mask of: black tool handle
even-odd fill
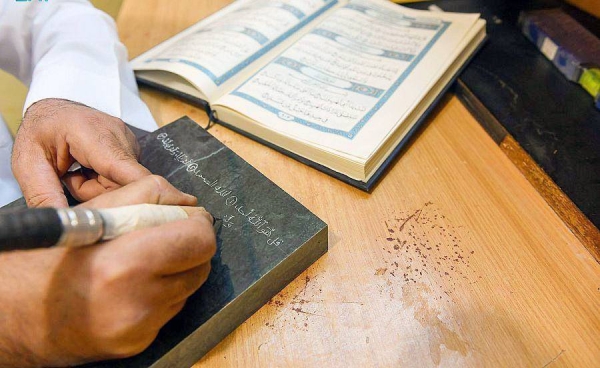
[[[22,250],[46,247],[49,247],[56,244],[60,238],[63,230],[61,221],[56,209],[50,208],[41,208],[37,209],[28,209],[24,210],[0,212],[0,251],[5,251],[21,249]]]

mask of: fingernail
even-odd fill
[[[209,212],[205,210],[206,214],[208,214],[210,218],[213,221],[211,221],[213,229],[214,232],[217,233],[217,229],[215,225],[218,219]]]
[[[215,221],[214,217],[203,207],[197,207],[195,208],[200,211],[197,212],[199,216],[200,215],[204,216],[208,221],[214,225],[214,221]]]
[[[216,220],[215,221],[215,217],[209,212],[204,209],[206,213],[210,218],[212,225],[214,225]]]
[[[219,230],[222,225],[222,219],[213,216],[213,230],[215,234],[215,235],[219,234]]]

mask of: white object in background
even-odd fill
[[[434,4],[430,5],[429,4],[428,10],[432,11],[433,12],[444,12],[443,9],[438,6]]]
[[[48,98],[61,98],[81,103],[121,119],[130,125],[153,132],[157,126],[147,107],[139,97],[134,75],[129,65],[126,48],[119,40],[115,23],[109,16],[93,7],[89,2],[81,0],[23,1],[1,0],[0,5],[0,68],[14,75],[30,88],[23,111],[37,101]],[[12,138],[8,130],[2,127],[0,133],[0,207],[21,196],[18,185],[11,179],[10,158],[10,149]]]

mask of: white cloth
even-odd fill
[[[132,70],[128,63],[127,52],[119,40],[114,20],[84,0],[25,1],[0,0],[0,68],[14,75],[30,88],[23,111],[35,102],[47,98],[61,98],[81,103],[120,118],[127,123],[142,129],[153,131],[157,126],[147,107],[140,99]],[[0,206],[22,196],[10,169],[10,154],[12,138],[0,118]]]

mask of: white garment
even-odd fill
[[[157,126],[147,107],[140,99],[132,70],[128,63],[126,48],[120,43],[114,21],[107,15],[83,0],[18,1],[14,0],[0,0],[0,68],[14,75],[30,88],[23,111],[35,102],[47,98],[61,98],[81,103],[120,118],[127,123],[142,129],[153,131]],[[0,118],[0,206],[22,196],[10,169],[10,153],[13,139]]]

